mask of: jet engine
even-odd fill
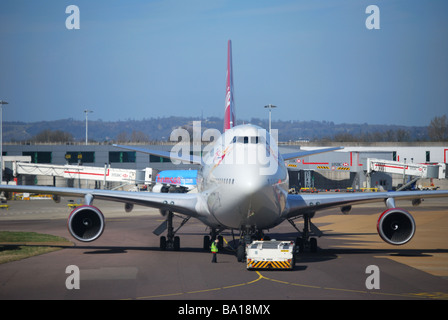
[[[126,213],[130,213],[133,209],[134,208],[134,204],[129,203],[125,203],[125,211]]]
[[[402,245],[406,243],[411,240],[415,233],[416,228],[414,219],[409,212],[403,209],[397,208],[393,208],[385,211],[381,214],[378,220],[377,227],[378,232],[381,238],[386,242],[393,245]]]
[[[93,206],[87,205],[83,205],[73,210],[70,215],[68,219],[68,227],[69,231],[74,238],[80,241],[85,242],[90,242],[95,240],[99,238],[104,230],[105,224],[104,216],[99,209]]]
[[[152,192],[161,193],[167,193],[169,188],[170,187],[165,186],[162,184],[157,184],[153,186],[152,191]]]

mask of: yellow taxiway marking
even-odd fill
[[[139,297],[135,298],[138,300],[145,299],[162,298],[165,297],[181,295],[188,294],[194,294],[208,292],[233,288],[252,284],[264,278],[259,272],[256,273],[260,276],[257,279],[247,282],[239,284],[232,285],[221,287],[207,289],[199,290],[194,291],[182,292],[167,294],[155,295],[151,296]]]
[[[285,281],[283,281],[266,277],[257,272],[261,278],[265,280],[283,284],[288,285],[309,288],[327,290],[346,292],[365,294],[371,294],[389,296],[395,296],[411,298],[412,297],[416,298],[433,299],[444,299],[444,300],[448,299],[448,293],[441,292],[427,293],[390,293],[374,291],[362,290],[358,290],[338,288],[325,287],[319,286],[307,285]]]
[[[148,296],[141,297],[137,297],[136,300],[147,299],[162,298],[167,297],[201,293],[229,289],[237,287],[245,286],[253,284],[261,280],[264,280],[291,286],[315,289],[338,291],[351,293],[368,294],[400,297],[407,298],[437,299],[448,300],[448,293],[442,292],[435,292],[413,293],[391,293],[374,291],[337,288],[309,285],[279,280],[267,277],[263,275],[258,271],[256,271],[258,278],[254,280],[248,282],[232,285],[214,288],[199,290],[185,292],[181,292]]]

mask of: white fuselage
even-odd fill
[[[202,193],[204,199],[210,215],[201,221],[214,228],[222,228],[239,229],[243,227],[254,227],[258,229],[272,228],[284,220],[280,217],[285,209],[288,190],[288,173],[283,161],[279,155],[276,141],[265,129],[252,125],[241,125],[229,129],[219,137],[204,157],[204,164],[198,175],[198,192]]]

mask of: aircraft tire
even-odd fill
[[[296,237],[296,245],[298,249],[299,254],[304,252],[304,243],[302,238],[298,237],[297,239]]]
[[[175,238],[174,236],[174,240],[173,247],[174,251],[179,251],[180,249],[180,239],[177,235]]]
[[[165,249],[166,251],[167,243],[166,238],[165,236],[161,236],[160,239],[160,249],[164,251]]]
[[[317,239],[315,238],[311,238],[310,241],[310,252],[315,253],[317,252]]]
[[[218,249],[221,250],[222,250],[224,246],[223,243],[224,245],[224,240],[222,236],[220,234],[218,237]]]
[[[244,259],[245,253],[245,249],[243,245],[239,245],[237,249],[237,260],[238,262],[242,262]]]
[[[210,250],[210,237],[208,236],[204,236],[203,239],[203,250],[206,251]]]

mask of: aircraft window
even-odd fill
[[[252,137],[246,136],[235,136],[232,141],[232,143],[255,144],[264,143],[265,139],[262,138],[264,137],[254,136],[250,136]]]
[[[250,137],[251,139],[251,144],[258,144],[259,142],[259,137],[257,136],[255,137]]]
[[[237,142],[239,143],[243,143],[247,144],[248,142],[248,137],[244,137],[240,136],[238,137],[237,138]]]

